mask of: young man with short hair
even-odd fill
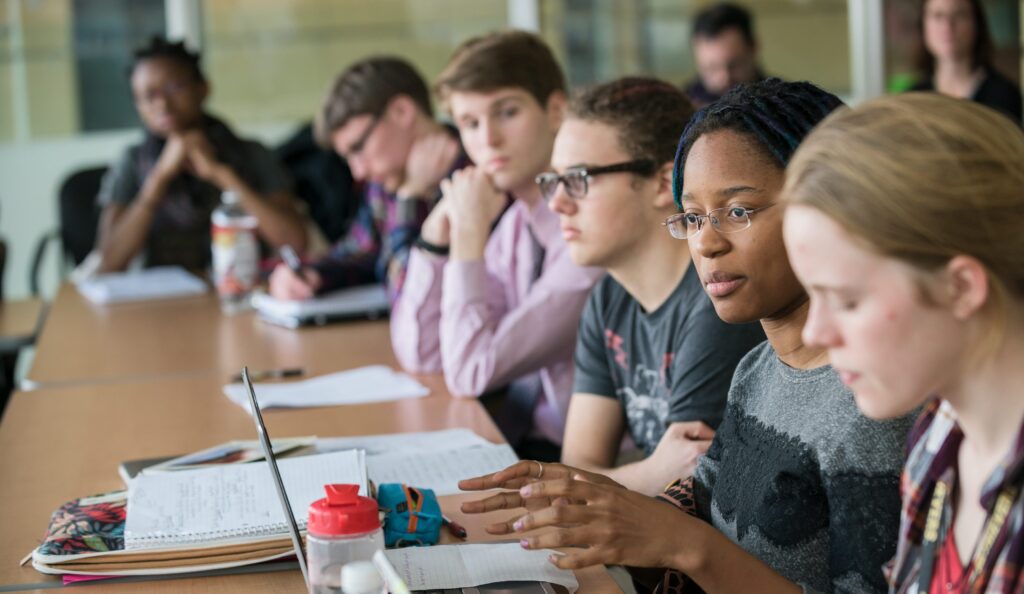
[[[378,55],[356,63],[338,76],[317,115],[314,129],[318,142],[346,159],[355,180],[367,182],[364,199],[346,236],[334,246],[327,256],[304,269],[302,279],[283,263],[275,269],[270,280],[270,294],[281,299],[307,299],[318,293],[347,286],[385,282],[393,300],[400,292],[409,252],[423,222],[438,197],[440,181],[466,162],[455,132],[433,119],[429,89],[419,74],[406,60]]]
[[[436,85],[459,130],[463,146],[476,165],[462,169],[442,184],[444,197],[425,222],[418,245],[411,254],[406,288],[392,313],[392,337],[396,355],[404,368],[414,372],[444,372],[448,388],[457,396],[479,397],[487,392],[507,387],[505,397],[493,414],[509,442],[523,454],[550,460],[558,460],[568,399],[572,390],[572,356],[579,316],[589,290],[602,272],[576,266],[570,259],[557,219],[543,200],[534,178],[549,167],[552,145],[564,114],[567,83],[550,49],[534,34],[509,30],[469,40],[457,50]],[[515,200],[506,210],[509,195]]]

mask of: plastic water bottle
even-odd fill
[[[221,205],[212,213],[212,259],[214,280],[223,311],[231,313],[248,309],[251,294],[258,281],[259,269],[259,248],[256,236],[257,219],[240,207],[238,194],[233,191],[224,191],[221,197]]]
[[[313,502],[308,508],[307,539],[307,560],[311,594],[341,594],[343,586],[342,581],[345,574],[341,569],[357,561],[370,561],[376,551],[384,549],[384,539],[377,503],[374,499],[358,495],[359,486],[348,484],[325,484],[326,497]]]

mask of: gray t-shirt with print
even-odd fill
[[[700,420],[716,428],[722,419],[734,368],[745,354],[765,338],[760,324],[729,325],[719,318],[701,285],[698,275],[691,264],[670,297],[654,311],[648,312],[610,275],[603,278],[592,290],[581,319],[575,354],[574,392],[616,398],[621,404],[627,427],[634,442],[648,454],[652,453],[670,423]]]

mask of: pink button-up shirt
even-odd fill
[[[447,387],[456,396],[477,397],[491,389],[505,386],[518,377],[540,371],[542,391],[533,413],[533,431],[560,445],[573,382],[573,356],[579,319],[590,290],[604,270],[579,267],[572,262],[561,234],[558,216],[541,201],[531,208],[517,200],[503,215],[487,244],[483,261],[468,262],[453,261],[414,249],[411,255],[403,291],[391,314],[391,335],[397,359],[406,370],[417,373],[444,372]],[[546,252],[541,276],[531,283],[534,271],[533,248],[528,225]]]

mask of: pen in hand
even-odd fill
[[[254,382],[263,381],[270,379],[277,379],[299,377],[303,376],[305,372],[304,368],[298,367],[296,368],[289,368],[266,370],[250,374],[250,381]],[[242,381],[242,374],[237,374],[231,378],[233,382],[238,383]]]
[[[291,246],[286,244],[279,249],[279,254],[281,258],[291,271],[296,274],[299,278],[303,278],[302,270],[303,266],[301,261],[295,251]]]

